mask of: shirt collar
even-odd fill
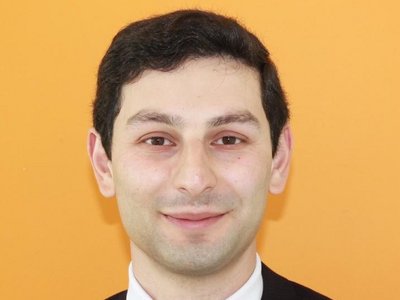
[[[256,258],[256,266],[252,274],[245,284],[242,287],[229,297],[225,300],[237,300],[241,299],[256,300],[260,300],[262,295],[263,289],[263,282],[261,272],[261,261],[257,253]],[[127,294],[127,300],[153,300],[144,290],[136,279],[133,272],[132,261],[129,265],[129,286]]]

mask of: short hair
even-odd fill
[[[235,20],[212,12],[197,10],[180,10],[170,13],[134,22],[130,24],[117,33],[99,66],[97,82],[97,89],[93,107],[93,123],[96,130],[100,135],[102,144],[109,159],[111,159],[111,151],[114,121],[121,109],[121,91],[124,84],[131,82],[142,74],[145,70],[172,71],[191,59],[223,56],[236,60],[258,71],[260,75],[261,99],[263,108],[270,126],[270,133],[272,148],[272,156],[276,153],[281,132],[289,118],[289,110],[285,95],[280,83],[276,68],[270,57],[269,52],[256,36],[247,30]]]

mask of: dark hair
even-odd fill
[[[110,160],[114,120],[120,112],[121,104],[120,94],[123,85],[134,80],[146,70],[172,71],[191,58],[222,56],[229,57],[257,70],[260,74],[261,81],[262,103],[265,113],[270,125],[270,131],[273,156],[277,150],[280,134],[289,117],[289,111],[285,96],[278,77],[277,71],[269,56],[268,51],[254,34],[249,32],[234,19],[204,11],[196,10],[182,10],[132,23],[120,31],[114,38],[99,67],[96,94],[93,111],[93,125],[101,137],[102,144]]]

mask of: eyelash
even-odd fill
[[[144,143],[154,146],[171,146],[175,144],[172,142],[167,138],[160,136],[154,136],[149,138],[148,138],[143,141]],[[170,142],[166,145],[154,144],[150,142],[155,140],[157,139],[162,140],[163,142],[167,141]]]
[[[231,146],[243,143],[244,141],[244,140],[236,136],[228,135],[218,138],[215,142],[212,143],[215,145],[220,145]],[[227,139],[229,140],[232,139],[236,139],[233,141],[235,141],[234,143],[230,143],[224,144],[223,141],[225,138],[226,140],[224,141],[228,142]],[[220,139],[222,142],[223,143],[219,143]]]
[[[244,139],[238,137],[233,135],[226,135],[217,139],[213,142],[212,143],[213,145],[232,146],[244,143]],[[143,140],[143,143],[153,146],[173,146],[176,144],[167,138],[162,136],[153,136]],[[234,140],[233,144],[228,142],[232,142],[233,138]],[[167,144],[163,143],[167,142]],[[223,142],[227,142],[226,144]]]

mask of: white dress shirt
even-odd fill
[[[244,300],[242,299],[251,300],[260,300],[262,295],[263,289],[263,281],[261,271],[261,261],[257,253],[256,258],[256,266],[251,276],[242,287],[229,297],[225,300]],[[132,263],[129,263],[129,286],[127,294],[127,300],[153,300],[146,292],[135,278],[133,270]]]

